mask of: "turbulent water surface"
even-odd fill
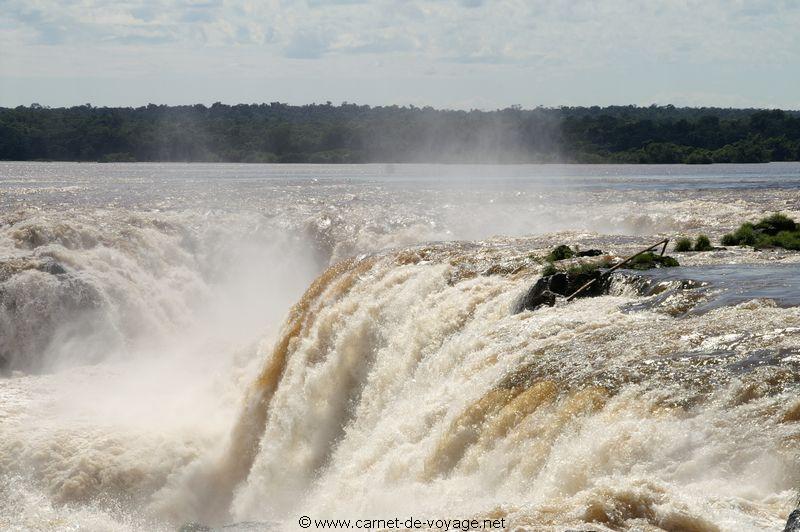
[[[190,521],[215,526],[251,522],[256,529],[293,530],[301,514],[316,518],[503,518],[510,530],[779,530],[795,502],[800,445],[800,257],[792,252],[733,249],[675,255],[684,267],[643,277],[617,276],[609,295],[513,314],[514,303],[540,275],[543,254],[555,244],[566,243],[622,255],[666,236],[709,234],[714,240],[740,223],[776,210],[800,218],[800,165],[640,166],[313,166],[0,163],[0,530],[173,530]]]

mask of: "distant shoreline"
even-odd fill
[[[28,107],[0,108],[0,160],[70,162],[152,162],[350,164],[677,164],[754,163],[800,161],[800,111],[652,106],[575,107],[523,109],[515,107],[494,111],[457,111],[412,107],[371,107],[352,104],[292,106],[280,103],[231,106],[217,103],[209,107],[203,105],[183,106],[150,105],[137,108],[99,108],[88,105],[68,108],[49,108],[34,104]]]
[[[628,163],[608,161],[590,163],[570,161],[526,162],[446,162],[436,161],[432,162],[420,161],[395,162],[268,162],[228,161],[103,161],[81,160],[22,160],[0,159],[0,164],[7,163],[75,164],[100,165],[162,165],[166,164],[173,165],[203,164],[210,165],[253,165],[286,166],[388,166],[396,165],[401,166],[567,166],[663,166],[690,167],[731,166],[742,165],[763,166],[775,164],[800,164],[800,160],[786,161],[707,163],[708,164],[690,163]]]

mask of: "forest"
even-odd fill
[[[149,161],[323,163],[427,162],[436,163],[517,163],[542,162],[613,163],[740,163],[800,160],[800,115],[798,111],[660,106],[569,107],[524,109],[518,106],[494,111],[441,110],[417,107],[316,104],[296,106],[276,102],[265,104],[165,106],[152,104],[136,108],[80,106],[54,109],[37,104],[0,109],[0,160],[85,161],[116,162]]]

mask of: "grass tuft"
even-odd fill
[[[778,247],[791,250],[800,250],[800,227],[794,220],[783,214],[775,213],[754,224],[749,222],[743,223],[735,232],[724,235],[721,241],[724,246],[751,246],[757,249],[771,247]]]
[[[554,248],[547,257],[547,260],[551,262],[567,259],[574,257],[576,253],[568,246],[563,244]]]
[[[796,222],[787,216],[780,213],[774,213],[755,224],[755,229],[764,234],[771,236],[776,236],[778,233],[786,231],[797,231],[797,226]]]
[[[733,246],[738,245],[738,241],[736,237],[735,237],[733,233],[728,233],[723,236],[721,240],[721,244],[724,246]]]
[[[711,251],[714,249],[708,236],[702,234],[697,237],[694,246],[694,251],[702,252],[707,251]]]
[[[651,252],[647,252],[636,257],[628,263],[630,269],[644,270],[659,267],[675,267],[680,265],[674,257],[657,255]]]
[[[558,270],[553,263],[554,262],[548,262],[543,268],[541,274],[543,277],[553,275],[558,272]]]
[[[595,263],[584,263],[582,264],[577,264],[572,266],[567,269],[567,273],[570,275],[576,275],[593,272],[601,268],[601,264]]]
[[[675,244],[674,251],[679,252],[684,252],[691,251],[692,247],[692,241],[688,238],[684,237],[678,239]]]
[[[800,231],[781,231],[770,239],[771,244],[783,248],[791,250],[800,250]]]

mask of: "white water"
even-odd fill
[[[574,527],[590,522],[593,529],[750,530],[779,528],[791,507],[798,480],[797,373],[800,311],[757,300],[681,319],[659,311],[624,312],[634,295],[609,296],[512,316],[510,305],[538,276],[537,254],[562,241],[623,253],[662,234],[707,232],[714,237],[770,209],[800,215],[797,165],[743,167],[689,178],[642,170],[582,166],[580,176],[547,176],[547,169],[462,168],[465,177],[436,175],[438,168],[363,168],[178,165],[3,165],[0,230],[0,335],[8,376],[0,382],[0,529],[156,530],[195,520],[215,524],[257,520],[290,530],[298,517],[506,517],[515,528]],[[682,257],[682,263],[798,262],[792,254],[733,251]],[[736,363],[761,350],[785,353],[779,362],[737,371]],[[382,253],[339,265],[302,296],[304,290],[325,267],[351,255]],[[482,244],[415,245],[419,241],[483,238]],[[54,260],[65,269],[63,275],[43,272]],[[293,319],[281,326],[291,304],[300,300]]]

